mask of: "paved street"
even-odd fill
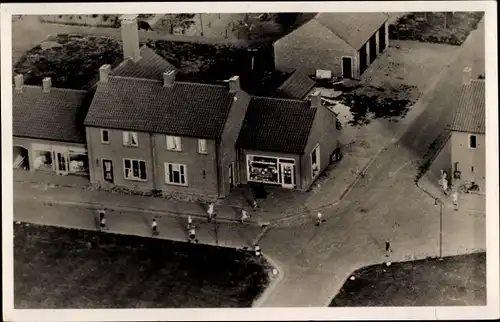
[[[441,76],[422,114],[418,116],[401,139],[393,143],[376,159],[367,172],[371,180],[358,182],[353,189],[339,205],[323,212],[328,220],[318,228],[312,223],[270,229],[260,242],[262,249],[282,267],[284,277],[262,305],[268,307],[313,306],[325,306],[342,286],[349,274],[360,267],[384,261],[384,244],[386,240],[390,241],[393,251],[390,260],[397,261],[439,255],[439,244],[440,224],[439,207],[434,206],[434,200],[418,188],[414,182],[418,167],[417,163],[432,141],[441,133],[453,114],[454,105],[453,101],[461,87],[463,67],[473,64],[473,77],[484,71],[484,22],[480,22],[478,31],[473,32],[461,49],[457,58]],[[485,213],[462,211],[457,212],[443,206],[442,223],[442,255],[452,255],[472,252],[485,249]]]

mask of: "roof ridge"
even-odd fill
[[[303,103],[307,103],[306,101],[298,99],[288,98],[273,97],[263,96],[251,96],[252,100],[253,98],[266,99],[274,100],[287,101],[291,101]]]
[[[161,80],[152,79],[148,78],[143,78],[127,76],[113,75],[109,75],[108,77],[110,78],[121,79],[139,81],[145,81],[157,83],[161,83]]]
[[[64,92],[64,91],[69,92],[73,92],[88,93],[88,91],[84,90],[77,89],[65,88],[53,87],[52,85],[51,90],[61,91]],[[43,86],[39,85],[28,85],[26,84],[22,86],[26,88],[40,89],[43,89]],[[15,85],[12,86],[15,87]]]

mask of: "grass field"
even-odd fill
[[[15,307],[20,309],[103,308],[201,308],[250,307],[253,301],[264,289],[268,283],[267,264],[256,260],[251,253],[237,250],[130,236],[25,224],[14,224],[14,297]]]
[[[353,273],[355,280],[347,280],[340,292],[332,301],[330,306],[334,307],[355,306],[463,306],[486,305],[486,253],[477,254],[447,257],[441,261],[437,259],[429,259],[410,262],[393,263],[388,267],[384,265],[376,265],[363,268]]]

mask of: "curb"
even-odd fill
[[[274,291],[284,278],[285,276],[284,272],[274,260],[265,254],[263,253],[262,255],[266,260],[273,268],[277,270],[278,274],[276,278],[275,278],[271,275],[270,275],[272,279],[271,282],[265,290],[261,293],[259,297],[254,300],[252,304],[252,308],[255,308],[262,307],[263,304],[269,297]]]

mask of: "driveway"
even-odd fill
[[[440,255],[440,224],[439,207],[434,206],[434,200],[418,188],[414,183],[420,157],[444,128],[454,110],[454,100],[461,87],[462,69],[472,63],[480,67],[484,56],[484,36],[483,29],[473,33],[462,47],[456,58],[437,80],[432,94],[421,103],[423,112],[403,128],[407,130],[400,139],[388,145],[367,171],[368,180],[360,180],[338,206],[324,211],[327,221],[318,228],[313,223],[276,227],[269,230],[260,242],[263,251],[281,265],[284,277],[261,305],[271,307],[326,306],[339,290],[351,272],[361,267],[385,261],[384,244],[386,240],[390,241],[393,251],[390,261],[400,261]],[[443,208],[442,219],[442,255],[451,255],[469,253],[485,249],[485,213],[462,211],[455,212],[448,208]],[[482,22],[479,28],[485,28]]]

